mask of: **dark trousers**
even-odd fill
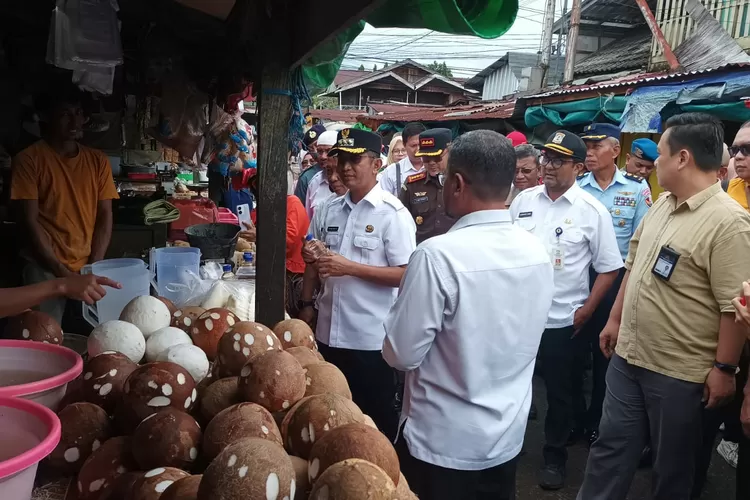
[[[545,383],[548,407],[545,419],[545,442],[543,450],[545,465],[564,466],[567,460],[566,444],[573,421],[573,396],[572,375],[574,364],[580,360],[580,351],[584,345],[582,337],[578,336],[573,337],[574,329],[572,326],[564,328],[544,330],[539,349],[538,358],[542,377]]]
[[[701,439],[704,384],[686,382],[629,364],[619,356],[613,355],[607,374],[607,392],[604,403],[599,437],[591,447],[583,482],[577,500],[625,500],[644,446],[650,438],[653,450],[652,500],[689,500],[695,471],[696,453]]]
[[[574,365],[573,377],[574,411],[574,427],[578,429],[598,430],[602,412],[602,406],[606,391],[606,377],[609,361],[602,353],[599,344],[599,335],[607,323],[610,313],[615,301],[626,270],[622,267],[617,278],[600,303],[590,319],[578,334],[582,336],[585,346],[581,352],[581,360]],[[583,386],[584,374],[588,359],[591,359],[592,373],[592,392],[590,402],[587,409]],[[590,287],[592,289],[598,275],[591,266],[589,271]]]
[[[398,425],[398,416],[394,407],[396,391],[396,384],[394,370],[385,362],[380,351],[364,351],[329,347],[319,342],[319,349],[326,361],[332,363],[340,369],[346,377],[352,393],[352,399],[364,413],[370,416],[378,427],[392,442],[395,438]]]
[[[401,469],[412,491],[422,500],[515,500],[517,457],[503,464],[489,469],[478,471],[465,471],[446,468],[424,462],[413,457],[410,452],[402,434],[395,445],[399,458]]]
[[[750,498],[750,438],[743,435],[739,441],[739,445],[738,462],[736,472],[736,500],[746,500]]]

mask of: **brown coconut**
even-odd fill
[[[78,495],[77,500],[97,500],[107,497],[112,489],[118,483],[117,479],[125,473],[138,470],[131,453],[132,446],[130,437],[123,437],[112,438],[103,443],[98,449],[94,451],[84,463],[78,475],[77,483]]]
[[[9,339],[28,340],[58,345],[62,345],[63,341],[63,333],[60,324],[48,314],[38,311],[32,311],[30,310],[9,318],[5,331],[5,337]]]
[[[284,350],[293,347],[298,347],[300,346],[309,348],[313,350],[317,350],[317,346],[313,332],[309,325],[303,321],[298,319],[287,319],[276,324],[273,329],[274,332],[281,342]]]
[[[241,403],[223,410],[212,419],[206,428],[203,441],[203,453],[208,460],[213,460],[225,448],[230,444],[244,438],[257,438],[266,439],[282,446],[281,434],[272,416],[265,408],[253,403]]]
[[[169,299],[165,297],[159,296],[158,299],[166,305],[169,311],[171,316],[173,316],[175,312],[179,310],[173,302]]]
[[[302,458],[307,459],[314,444],[328,432],[337,427],[352,423],[364,423],[364,415],[354,402],[337,394],[322,394],[307,398],[295,409],[294,413],[285,426],[286,432],[282,437],[289,453]]]
[[[144,419],[137,427],[132,437],[133,445],[132,453],[136,461],[142,470],[147,470],[159,467],[174,467],[180,469],[190,469],[198,457],[202,439],[202,431],[195,419],[186,413],[172,408],[166,408]]]
[[[378,428],[374,421],[370,416],[365,414],[364,417],[365,418],[364,423],[369,426],[375,429],[379,429]]]
[[[223,410],[240,402],[239,399],[238,387],[239,377],[231,377],[218,380],[207,388],[201,400],[201,404],[200,413],[206,422],[210,422],[217,414]]]
[[[400,473],[399,480],[396,490],[396,500],[418,500],[418,497],[412,492],[408,483],[402,472]]]
[[[294,356],[300,363],[304,367],[310,364],[314,364],[319,363],[324,361],[323,357],[318,351],[314,351],[306,347],[291,347],[284,350]]]
[[[223,308],[214,308],[206,311],[197,318],[190,330],[190,334],[195,345],[201,348],[206,354],[209,360],[212,361],[216,358],[219,341],[224,333],[231,327],[240,321],[238,317],[230,310]]]
[[[309,458],[309,477],[313,484],[327,468],[336,463],[351,458],[357,458],[368,461],[382,468],[396,485],[398,483],[400,471],[399,461],[395,450],[386,436],[378,431],[364,424],[358,423],[351,423],[333,429],[323,435],[313,446]]]
[[[99,500],[128,500],[132,489],[138,479],[142,476],[143,472],[128,472],[119,476],[105,494],[100,497]]]
[[[202,477],[202,475],[193,475],[191,476],[177,480],[165,490],[159,500],[197,500],[198,490]]]
[[[352,398],[351,390],[345,376],[338,367],[330,363],[324,362],[308,365],[305,369],[306,373],[306,389],[305,396],[311,396],[319,394],[332,393],[338,394],[348,399]]]
[[[281,343],[271,330],[259,323],[246,321],[238,323],[228,329],[220,339],[218,349],[218,362],[220,366],[219,373],[221,377],[238,376],[246,363],[269,351],[282,350]]]
[[[395,499],[397,489],[393,482],[385,471],[376,465],[364,460],[356,459],[349,459],[334,464],[322,473],[314,485],[309,498],[311,500],[391,500]]]
[[[117,403],[122,395],[125,382],[130,375],[139,366],[121,352],[107,351],[89,359],[86,363],[83,372],[81,388],[81,396],[83,400],[97,405],[103,408],[110,414],[114,413]]]
[[[289,455],[295,472],[296,490],[295,497],[290,500],[306,500],[308,497],[310,486],[308,475],[308,462],[302,458]]]
[[[199,316],[200,316],[207,311],[205,309],[197,306],[191,306],[176,310],[172,313],[171,326],[181,329],[190,335],[191,330]]]
[[[187,370],[174,363],[168,362],[156,362],[142,365],[133,372],[125,382],[122,400],[116,416],[122,430],[132,430],[146,417],[168,407],[187,412],[191,411],[197,399],[197,393],[194,380]]]
[[[280,445],[265,439],[247,438],[231,444],[216,457],[205,471],[199,489],[198,500],[234,500],[295,498],[296,489],[295,472],[289,457]]]
[[[283,351],[270,351],[244,366],[240,375],[239,389],[241,397],[245,400],[259,404],[272,412],[287,410],[304,396],[306,387],[306,380],[304,370],[294,356]]]
[[[87,458],[107,440],[112,436],[112,427],[107,413],[101,407],[88,403],[75,403],[63,408],[58,415],[62,429],[60,442],[48,457],[48,462],[54,469],[63,474],[69,475],[78,472]]]
[[[148,471],[142,474],[135,482],[131,489],[127,500],[160,500],[164,492],[175,482],[190,476],[187,472],[176,468],[166,467],[159,467]]]

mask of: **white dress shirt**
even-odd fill
[[[514,225],[507,210],[486,210],[463,216],[446,234],[433,237],[421,244],[413,254],[404,277],[398,299],[385,322],[384,358],[393,367],[407,372],[401,425],[406,421],[403,432],[412,456],[427,463],[458,470],[483,470],[505,463],[521,452],[532,396],[532,379],[536,356],[554,292],[553,270],[545,248],[536,238]]]
[[[352,261],[371,266],[384,267],[405,266],[416,246],[416,226],[409,213],[398,199],[383,190],[377,184],[357,205],[352,202],[349,194],[331,199],[317,211],[326,211],[325,217],[314,222],[320,226],[320,239],[333,251]],[[317,299],[318,313],[316,335],[319,341],[331,347],[371,351],[378,351],[382,349],[384,335],[383,322],[397,295],[397,289],[380,285],[351,276],[330,277],[322,282],[322,289]]]
[[[325,221],[331,201],[337,198],[342,197],[333,192],[331,192],[327,198],[313,207],[313,217],[312,217],[308,232],[316,239],[322,242],[325,242]]]
[[[555,293],[546,328],[563,328],[573,325],[575,311],[582,306],[589,295],[589,268],[591,264],[598,274],[619,270],[623,265],[609,211],[598,200],[575,184],[554,202],[548,197],[545,186],[539,186],[522,191],[513,201],[510,210],[515,224],[536,235],[546,247],[553,263],[555,279]],[[562,262],[554,266],[556,252],[561,254]]]
[[[306,194],[305,209],[309,219],[312,220],[314,212],[314,208],[321,202],[329,197],[331,193],[327,177],[324,169],[313,176],[308,185],[308,189]]]
[[[397,181],[397,172],[396,163],[389,165],[379,176],[379,182],[383,190],[392,194],[398,198],[402,187],[408,176],[413,175],[422,171],[422,168],[417,169],[411,162],[408,156],[400,161],[401,165],[401,179]]]

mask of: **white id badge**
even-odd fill
[[[558,243],[553,246],[552,251],[552,258],[553,268],[556,270],[560,270],[564,269],[564,253],[559,243]]]

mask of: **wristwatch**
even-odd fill
[[[732,375],[736,375],[739,371],[739,367],[736,365],[727,364],[716,361],[714,363],[714,367],[725,373]]]
[[[299,310],[303,309],[307,307],[314,307],[315,303],[315,301],[311,300],[300,300],[298,304]]]

